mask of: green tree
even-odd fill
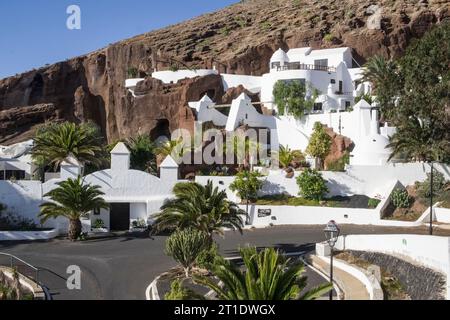
[[[229,187],[231,191],[236,192],[241,199],[245,199],[246,203],[246,214],[248,219],[248,208],[250,199],[255,199],[257,196],[257,192],[261,189],[263,185],[263,181],[259,179],[261,176],[259,172],[255,171],[249,172],[251,171],[243,170],[245,171],[238,172],[234,181],[230,185]]]
[[[372,94],[376,95],[376,100],[379,104],[382,116],[388,119],[392,119],[395,108],[395,103],[398,91],[401,86],[402,79],[398,72],[399,72],[397,64],[394,61],[385,59],[383,56],[375,56],[370,58],[364,66],[362,77],[363,81],[372,82],[373,90]],[[363,96],[362,98],[366,99],[367,97]],[[372,104],[367,99],[366,101]]]
[[[74,241],[81,235],[81,224],[80,217],[85,216],[92,210],[102,208],[108,208],[108,205],[101,196],[104,195],[99,186],[95,186],[88,184],[84,184],[82,178],[80,177],[74,179],[70,179],[57,183],[58,187],[43,195],[50,198],[51,202],[46,202],[40,206],[40,212],[41,224],[51,218],[64,217],[69,219],[69,230],[68,235],[70,240]]]
[[[322,200],[324,196],[328,191],[328,187],[326,186],[326,182],[323,178],[321,173],[316,170],[311,169],[307,168],[297,177],[297,183],[300,189],[300,195],[305,198],[320,201]]]
[[[314,88],[308,88],[303,82],[296,80],[288,81],[280,80],[275,83],[273,90],[274,101],[277,106],[279,116],[285,114],[294,116],[295,118],[300,119],[304,116],[306,112],[312,109],[315,101],[319,94],[318,90]],[[307,89],[312,92],[312,96],[307,98]]]
[[[79,125],[69,122],[64,122],[45,125],[37,130],[34,140],[34,144],[31,153],[34,160],[39,164],[45,166],[53,166],[55,170],[65,159],[71,155],[73,156],[84,165],[91,165],[98,167],[105,163],[106,158],[103,146],[103,139],[99,129],[96,125],[91,122],[85,123]]]
[[[134,138],[130,138],[125,142],[130,151],[130,162],[131,168],[138,170],[144,171],[155,174],[157,171],[156,165],[155,146],[148,135],[139,135]]]
[[[430,31],[422,38],[409,46],[404,56],[398,61],[400,82],[401,85],[397,93],[397,103],[393,120],[394,124],[397,128],[397,132],[392,136],[391,145],[393,152],[391,157],[400,156],[407,160],[439,161],[450,162],[450,114],[449,110],[450,102],[450,23],[446,22]]]
[[[217,187],[214,188],[211,181],[208,181],[207,185],[205,186],[192,182],[182,182],[175,185],[173,192],[175,197],[165,201],[160,212],[155,215],[155,222],[152,228],[152,233],[156,233],[168,229],[180,229],[193,228],[205,232],[209,237],[211,244],[213,233],[223,234],[223,228],[235,229],[242,233],[243,222],[241,216],[246,214],[236,204],[228,200],[224,190],[220,191]]]
[[[329,154],[332,141],[330,136],[326,132],[323,126],[319,121],[314,124],[314,129],[309,141],[306,151],[308,154],[316,158],[317,166],[319,169],[323,168],[323,164],[326,157]]]
[[[255,248],[242,248],[239,250],[242,257],[245,270],[243,270],[232,262],[221,258],[216,259],[215,263],[211,271],[213,275],[221,281],[222,285],[219,285],[209,277],[193,276],[197,282],[206,286],[215,292],[220,300],[289,300],[293,299],[306,300],[310,300],[315,299],[325,294],[331,290],[331,284],[325,283],[302,294],[307,282],[307,278],[303,276],[304,270],[303,264],[291,262],[290,260],[286,259],[273,248],[267,248],[263,251],[258,253]]]
[[[173,258],[182,266],[185,273],[185,278],[190,278],[191,270],[195,263],[197,258],[203,251],[208,249],[209,243],[208,235],[202,231],[194,229],[184,229],[175,231],[166,241],[166,254]]]
[[[155,154],[159,156],[164,159],[165,158],[169,155],[178,163],[179,163],[185,154],[189,151],[185,146],[183,142],[183,139],[180,137],[179,139],[173,140],[169,140],[162,143],[154,149]]]

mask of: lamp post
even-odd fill
[[[332,221],[329,221],[324,230],[325,235],[328,245],[329,243],[330,249],[330,282],[332,286],[333,284],[333,263],[334,247],[340,233],[340,230],[338,226],[333,219]],[[333,290],[330,290],[329,297],[330,300],[333,300]]]
[[[429,227],[429,234],[432,235],[433,233],[433,224],[432,226],[433,220],[433,180],[433,163],[431,160],[430,182],[430,208]]]

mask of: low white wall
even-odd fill
[[[383,300],[383,293],[380,284],[373,275],[369,275],[361,269],[355,266],[349,264],[344,261],[338,259],[334,259],[334,266],[342,270],[351,275],[361,282],[365,286],[367,291],[369,295],[370,300]],[[318,257],[327,263],[329,263],[329,258],[327,257],[320,256]]]
[[[266,227],[271,224],[276,225],[308,225],[325,224],[334,219],[338,224],[378,224],[379,220],[379,210],[375,209],[332,208],[328,207],[296,206],[269,206],[251,205],[249,208],[249,214],[251,218],[251,224],[256,227]],[[264,210],[271,209],[271,216],[263,217],[258,217],[258,210]],[[241,209],[245,210],[245,205],[240,205]]]
[[[354,235],[340,236],[336,244],[336,248],[340,250],[353,250],[378,252],[397,256],[406,260],[435,270],[444,274],[447,278],[447,299],[450,299],[450,238],[444,237],[421,235],[397,235]]]
[[[46,231],[0,231],[0,241],[29,241],[42,240],[46,240],[54,238],[59,235],[59,231],[56,229]]]
[[[391,163],[384,166],[352,166],[354,165],[347,166],[346,174],[359,180],[363,183],[370,183],[374,185],[379,185],[386,181],[386,179],[394,180],[398,180],[405,186],[414,184],[417,181],[423,181],[427,178],[426,174],[430,172],[430,165],[426,163]],[[450,181],[450,166],[443,164],[435,164],[434,168],[443,174]]]
[[[450,223],[450,209],[438,207],[435,207],[434,212],[435,218],[437,222],[448,223]]]
[[[196,77],[209,75],[214,74],[218,74],[217,70],[207,69],[200,69],[196,70],[187,70],[169,71],[171,70],[153,72],[151,76],[162,81],[167,84],[172,83],[170,82],[176,83],[180,80],[187,78],[192,78]]]

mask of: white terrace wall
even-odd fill
[[[40,181],[19,181],[15,182],[7,181],[0,181],[0,202],[8,207],[8,211],[21,216],[27,219],[31,219],[38,223],[37,214],[35,213],[39,212],[39,206],[42,200],[42,185]]]
[[[386,181],[386,179],[394,180],[398,180],[405,186],[414,184],[417,181],[422,181],[428,178],[426,174],[430,172],[430,165],[426,163],[393,163],[383,166],[353,166],[351,165],[346,167],[346,174],[363,183],[367,183],[369,182],[374,185],[379,185]],[[450,166],[443,164],[435,164],[434,168],[443,174],[447,180],[450,180]]]
[[[447,277],[447,299],[450,299],[450,238],[446,237],[419,235],[348,235],[339,237],[336,248],[340,250],[355,250],[377,252],[393,255],[441,272]]]
[[[249,209],[250,221],[254,227],[267,227],[270,225],[312,225],[325,224],[334,219],[339,224],[358,224],[362,225],[371,224],[376,225],[379,221],[379,210],[375,209],[334,208],[328,207],[294,206],[271,206],[251,205]],[[265,217],[258,217],[259,210],[270,210],[272,215]],[[240,205],[241,209],[245,210],[245,205]]]

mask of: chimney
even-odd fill
[[[373,135],[379,134],[379,128],[378,115],[378,111],[376,110],[372,110],[371,113],[370,134]]]
[[[127,148],[124,143],[120,142],[112,149],[111,154],[111,170],[118,172],[124,172],[130,169],[130,152]]]
[[[178,179],[178,165],[173,158],[172,158],[169,154],[161,164],[160,167],[160,179],[165,182],[170,183],[175,183]]]
[[[80,162],[71,154],[61,163],[60,170],[60,177],[62,180],[66,180],[69,178],[76,179],[81,173],[82,166]]]

